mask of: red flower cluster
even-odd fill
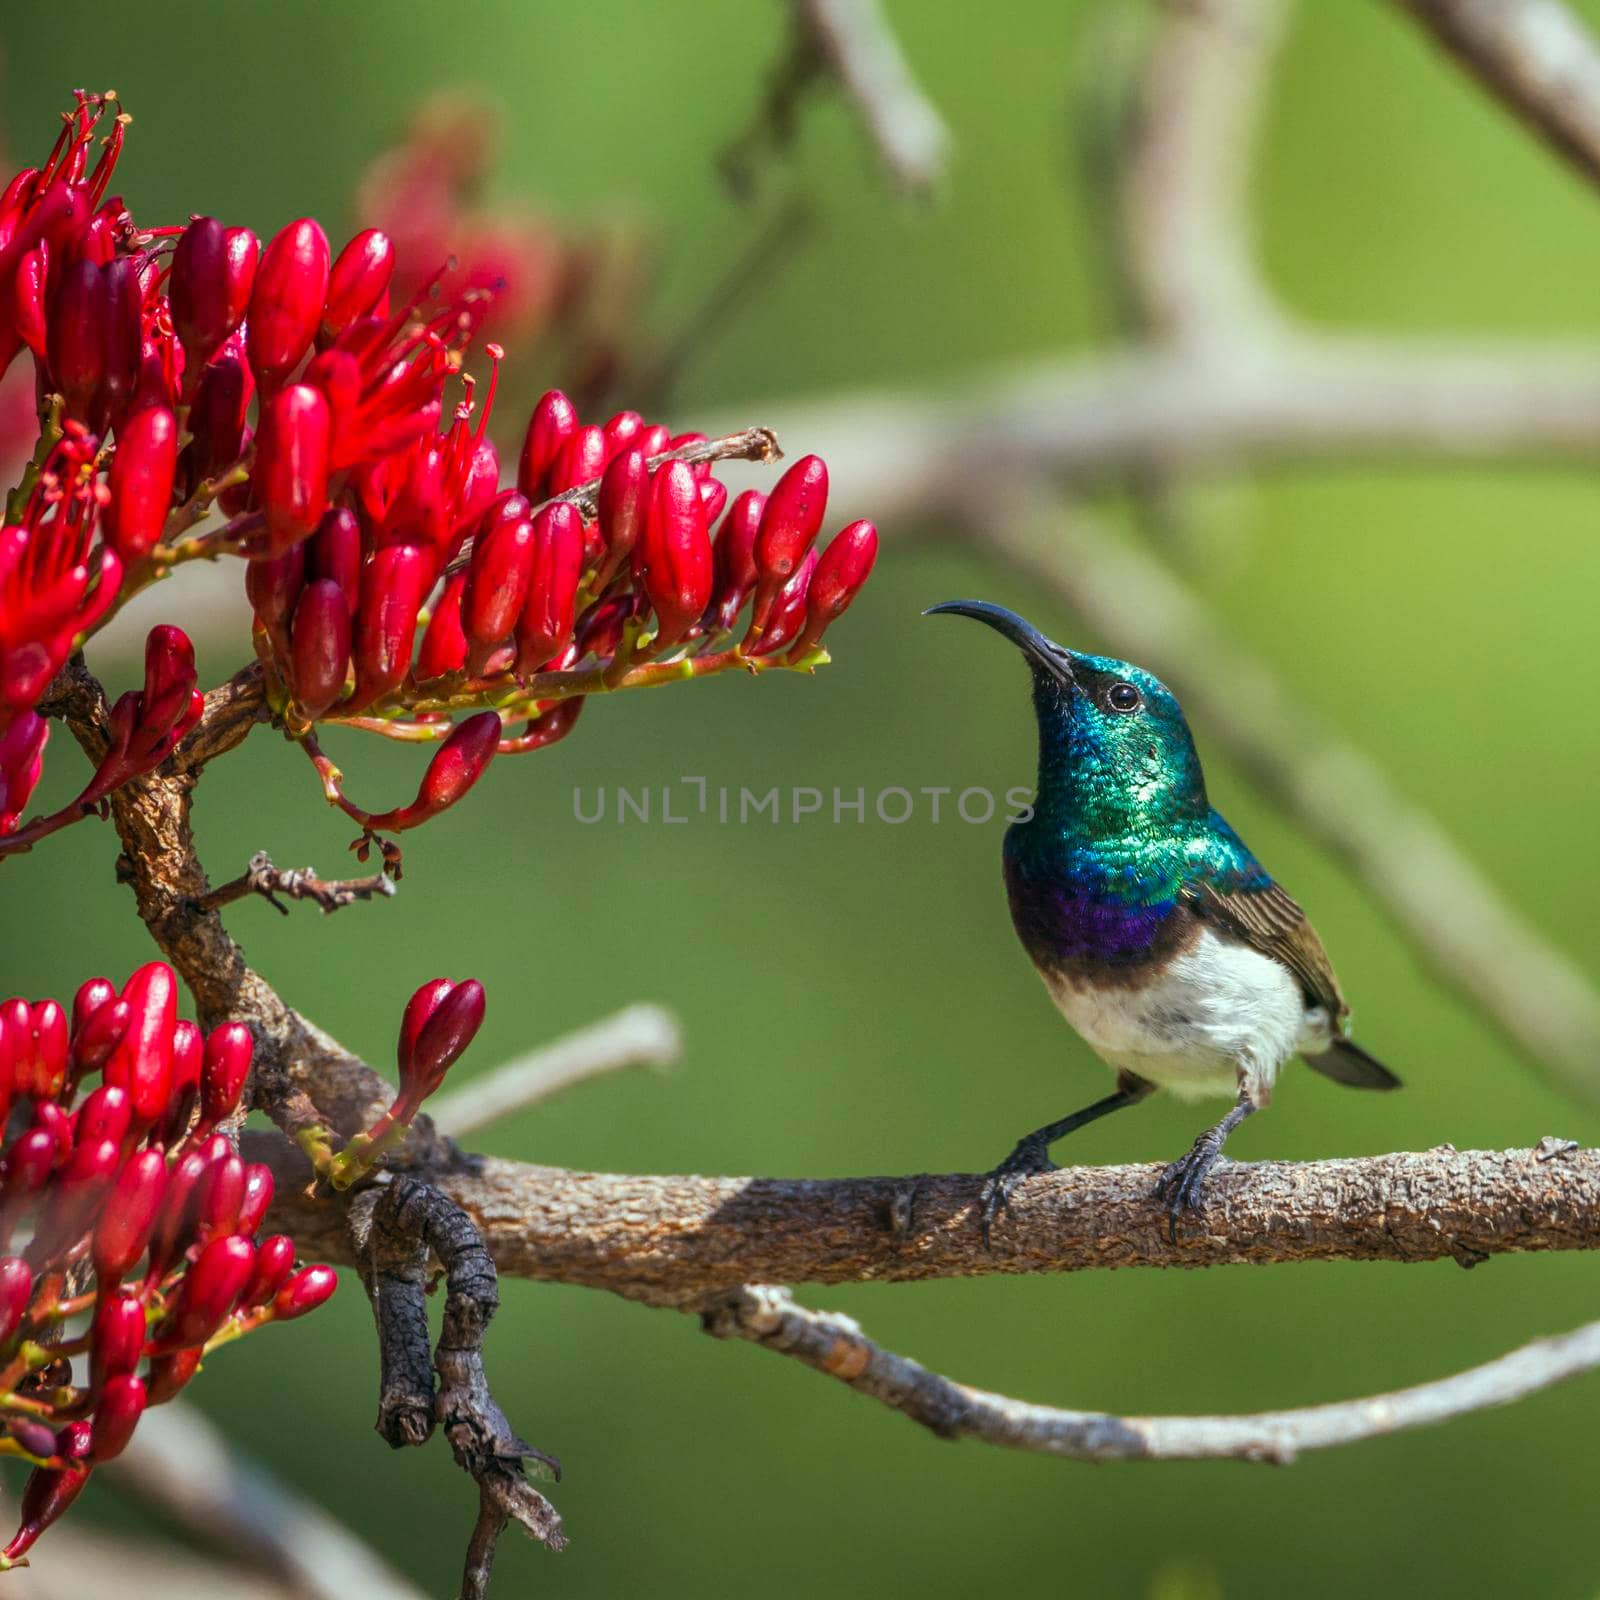
[[[197,216],[184,227],[140,231],[109,189],[127,120],[117,115],[95,165],[90,153],[113,101],[81,94],[45,167],[20,173],[0,195],[0,368],[30,350],[48,421],[0,536],[0,826],[2,854],[87,813],[122,783],[165,759],[199,714],[188,641],[173,628],[151,634],[145,689],[113,709],[111,752],[72,807],[19,829],[19,817],[38,776],[45,734],[34,710],[53,676],[124,598],[195,554],[242,553],[273,710],[318,763],[329,795],[369,831],[411,828],[459,799],[495,754],[541,749],[571,731],[586,694],[732,668],[810,665],[823,633],[865,582],[877,549],[872,524],[855,522],[818,554],[828,472],[816,456],[795,464],[767,498],[751,490],[729,502],[702,434],[675,434],[629,410],[587,426],[559,390],[544,395],[527,426],[514,489],[501,489],[498,453],[486,433],[494,387],[479,408],[461,360],[488,307],[487,289],[472,283],[448,298],[436,279],[391,308],[400,263],[389,235],[369,227],[336,254],[314,219],[292,221],[262,248],[250,230]],[[348,803],[310,733],[317,720],[337,720],[401,738],[443,741],[412,804],[374,815]],[[435,148],[400,187],[450,185]],[[216,506],[232,517],[224,528],[190,534]],[[458,376],[465,395],[447,410],[446,391]]]
[[[331,1268],[298,1266],[288,1236],[256,1237],[274,1192],[269,1169],[244,1163],[218,1126],[236,1112],[251,1064],[252,1036],[243,1024],[222,1024],[204,1038],[196,1024],[177,1018],[177,978],[159,961],[135,971],[120,991],[99,977],[80,986],[69,1017],[57,1001],[11,999],[0,1006],[0,1125],[8,1128],[0,1174],[0,1449],[36,1463],[23,1495],[21,1526],[0,1555],[0,1568],[13,1565],[77,1496],[93,1467],[121,1453],[146,1406],[170,1399],[193,1377],[205,1353],[270,1321],[297,1318],[328,1299],[337,1284]]]

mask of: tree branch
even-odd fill
[[[1578,17],[1560,0],[1396,0],[1423,28],[1513,114],[1593,183],[1600,183],[1600,46]]]
[[[1536,1341],[1487,1363],[1447,1377],[1390,1393],[1301,1409],[1228,1416],[1121,1416],[1036,1405],[957,1383],[873,1343],[850,1317],[801,1308],[781,1289],[756,1285],[737,1290],[702,1313],[706,1331],[717,1337],[742,1339],[793,1358],[900,1412],[944,1438],[971,1438],[996,1446],[1086,1461],[1231,1459],[1284,1465],[1305,1451],[1328,1448],[1440,1422],[1519,1399],[1600,1367],[1600,1321],[1555,1338]]]
[[[427,1169],[427,1179],[469,1214],[500,1270],[517,1277],[602,1288],[643,1303],[685,1309],[751,1283],[904,1282],[946,1277],[1077,1271],[1117,1267],[1186,1267],[1338,1260],[1424,1261],[1449,1257],[1467,1266],[1500,1252],[1600,1249],[1600,1152],[1551,1141],[1537,1149],[1499,1152],[1438,1150],[1308,1163],[1226,1164],[1212,1178],[1203,1212],[1172,1241],[1153,1190],[1160,1166],[1078,1168],[1031,1179],[1021,1186],[986,1251],[976,1221],[985,1179],[976,1175],[826,1180],[583,1173],[475,1156]],[[269,1136],[247,1137],[250,1159],[268,1161],[278,1171],[276,1222],[319,1256],[349,1263],[353,1250],[335,1209],[304,1197],[304,1159]]]

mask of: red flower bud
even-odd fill
[[[576,596],[584,561],[584,537],[580,513],[570,504],[558,502],[544,506],[534,518],[532,532],[534,552],[526,598],[516,629],[518,650],[517,671],[525,676],[536,671],[560,651],[572,635]]]
[[[146,1335],[147,1320],[143,1301],[131,1291],[107,1288],[99,1295],[91,1325],[89,1349],[91,1390],[99,1393],[107,1379],[133,1372],[142,1358]]]
[[[72,1037],[75,1042],[89,1017],[104,1006],[116,1002],[117,990],[110,980],[102,977],[86,979],[79,987],[75,995],[72,1014]]]
[[[203,1056],[203,1039],[198,1025],[182,1018],[175,1026],[173,1037],[173,1070],[168,1109],[160,1130],[161,1142],[169,1146],[178,1142],[186,1131],[198,1098]]]
[[[126,1448],[147,1402],[146,1385],[140,1378],[131,1374],[123,1374],[108,1381],[95,1410],[92,1427],[89,1456],[96,1465],[112,1460]]]
[[[558,702],[549,709],[526,723],[521,734],[501,739],[498,748],[501,755],[525,753],[548,747],[562,739],[572,730],[586,702],[586,696],[574,696]]]
[[[173,970],[163,962],[151,962],[133,974],[122,992],[131,1012],[129,1028],[106,1065],[106,1083],[128,1088],[135,1121],[147,1125],[156,1122],[166,1109],[172,1080],[172,1033],[176,1022],[177,980]]]
[[[246,340],[250,363],[265,394],[274,391],[309,349],[321,323],[329,283],[330,253],[325,233],[314,220],[307,218],[288,224],[270,242],[261,257],[250,300]]]
[[[768,613],[766,626],[749,650],[750,655],[759,656],[775,653],[787,647],[799,634],[806,618],[808,588],[817,564],[817,555],[814,550],[807,552],[798,569],[780,590]]]
[[[456,727],[430,761],[418,793],[416,805],[432,814],[442,811],[457,802],[480,778],[493,757],[502,729],[497,713],[485,711],[467,718]]]
[[[766,625],[767,613],[778,592],[796,570],[819,533],[825,512],[828,492],[828,471],[821,457],[809,455],[800,459],[784,473],[769,495],[757,535],[754,555],[759,575],[751,634],[758,634]]]
[[[168,1189],[168,1172],[162,1150],[153,1148],[136,1152],[121,1168],[105,1210],[96,1224],[90,1248],[95,1271],[101,1286],[119,1282],[143,1254],[161,1216]]]
[[[458,802],[478,780],[496,753],[503,728],[496,712],[480,712],[457,725],[429,762],[415,800],[409,805],[371,818],[369,825],[376,830],[401,831],[420,825]]]
[[[718,531],[714,546],[714,595],[711,620],[717,631],[730,630],[745,601],[754,590],[759,576],[754,553],[758,529],[766,504],[766,496],[757,490],[745,490],[735,498]]]
[[[360,524],[354,512],[347,508],[338,507],[329,510],[322,519],[315,534],[305,547],[307,580],[327,579],[337,583],[352,608],[359,601],[362,551]]]
[[[387,293],[395,265],[395,248],[387,235],[376,228],[357,233],[341,251],[331,270],[321,324],[321,338],[330,343],[356,320],[374,314]]]
[[[143,558],[159,541],[171,503],[177,459],[177,424],[172,412],[159,405],[135,413],[122,424],[109,478],[110,500],[105,520],[106,537],[126,564]]]
[[[326,1302],[337,1288],[337,1275],[330,1266],[316,1265],[302,1269],[279,1290],[273,1302],[274,1315],[277,1320],[288,1321],[308,1313]]]
[[[519,491],[532,505],[547,497],[546,483],[550,468],[579,425],[576,411],[565,394],[553,389],[544,395],[533,410],[519,459],[517,485]]]
[[[92,260],[80,259],[65,265],[55,292],[48,325],[48,355],[52,379],[65,398],[69,415],[85,420],[104,376],[105,340],[105,303],[99,269]]]
[[[650,498],[650,475],[643,452],[633,447],[624,447],[612,458],[603,475],[598,496],[597,515],[598,528],[606,549],[606,558],[597,579],[597,585],[602,584],[614,573],[628,563],[644,529]]]
[[[105,339],[104,368],[100,391],[101,402],[117,417],[120,432],[123,408],[133,396],[141,364],[143,294],[136,262],[131,257],[120,257],[105,264],[101,270],[101,293],[104,301],[103,326]]]
[[[828,626],[849,607],[871,573],[877,555],[878,537],[876,527],[869,521],[862,520],[850,524],[838,533],[822,553],[810,582],[805,627],[790,653],[797,658],[816,645]]]
[[[201,1079],[201,1116],[195,1132],[198,1137],[210,1132],[216,1125],[231,1116],[239,1104],[252,1062],[253,1038],[248,1027],[242,1023],[224,1023],[213,1029],[206,1038]]]
[[[196,1187],[195,1195],[198,1221],[198,1236],[202,1241],[239,1232],[238,1224],[239,1210],[244,1197],[245,1181],[245,1164],[238,1155],[231,1154],[221,1160],[213,1161],[202,1175]]]
[[[8,1565],[15,1565],[46,1529],[63,1515],[80,1493],[90,1474],[90,1468],[85,1465],[65,1468],[34,1468],[25,1485],[20,1505],[21,1523],[16,1534],[0,1554],[0,1559]],[[92,1427],[86,1420],[69,1424],[58,1436],[54,1453],[74,1459],[86,1458],[91,1447]]]
[[[401,1100],[413,1114],[416,1107],[437,1089],[448,1069],[468,1047],[483,1021],[486,1002],[482,984],[470,979],[455,985],[439,1000],[415,1036],[415,1041],[400,1061]]]
[[[58,1170],[69,1160],[77,1144],[74,1121],[62,1106],[51,1100],[37,1100],[34,1105],[33,1128],[49,1133],[54,1147],[52,1166]]]
[[[252,1279],[241,1300],[242,1305],[252,1308],[262,1305],[275,1297],[294,1271],[295,1249],[292,1239],[286,1235],[278,1234],[265,1239],[258,1247]]]
[[[455,986],[451,980],[440,977],[420,985],[409,999],[403,1013],[397,1047],[397,1065],[403,1077],[407,1069],[407,1064],[414,1053],[418,1037],[429,1019]]]
[[[267,631],[278,653],[286,658],[289,654],[289,623],[303,586],[306,562],[303,544],[296,544],[280,555],[249,560],[246,566],[245,579],[246,593],[258,621]]]
[[[460,671],[465,667],[470,649],[462,626],[462,602],[468,574],[461,572],[450,576],[434,607],[417,653],[415,675],[419,683]]]
[[[58,1144],[54,1131],[44,1127],[34,1127],[15,1140],[6,1154],[3,1191],[6,1225],[8,1229],[28,1199],[43,1188],[55,1166]]]
[[[102,1006],[86,1019],[82,1028],[75,1036],[72,1043],[72,1056],[75,1073],[79,1076],[103,1067],[124,1037],[132,1018],[132,1009],[128,1002],[118,999],[109,1004]]]
[[[0,731],[0,836],[11,831],[21,816],[42,773],[43,755],[49,732],[46,722],[30,709],[14,713],[8,726]]]
[[[274,1181],[270,1167],[260,1163],[246,1165],[243,1195],[239,1206],[237,1228],[240,1233],[252,1238],[260,1226],[270,1206],[274,1192]]]
[[[644,421],[638,412],[625,410],[614,414],[605,424],[602,431],[605,444],[605,458],[608,462],[621,451],[635,444],[645,430]]]
[[[252,1278],[256,1251],[250,1241],[236,1234],[210,1239],[184,1276],[177,1293],[175,1306],[157,1335],[161,1346],[165,1351],[204,1344],[231,1313]]]
[[[183,455],[185,492],[237,461],[244,447],[248,406],[254,387],[247,367],[237,355],[229,353],[209,365],[200,378],[186,424],[192,437]]]
[[[197,681],[193,646],[187,635],[174,625],[158,625],[150,630],[146,642],[144,683],[139,706],[138,732],[131,746],[131,753],[136,759],[152,754],[188,710]]]
[[[75,1132],[77,1143],[88,1143],[108,1139],[120,1146],[131,1125],[132,1109],[126,1089],[103,1085],[88,1095],[75,1115]]]
[[[0,1102],[7,1111],[14,1096],[31,1079],[33,1042],[31,1011],[24,1000],[17,998],[0,1005]]]
[[[11,1256],[0,1259],[0,1349],[8,1346],[21,1326],[32,1300],[33,1275],[27,1263],[19,1257]]]
[[[58,1265],[71,1256],[101,1206],[115,1178],[120,1157],[118,1146],[111,1140],[80,1146],[52,1184],[34,1235],[23,1255],[32,1266]]]
[[[333,579],[321,578],[307,585],[296,606],[292,629],[292,675],[296,701],[303,716],[312,721],[324,714],[344,692],[351,651],[351,613],[344,590]]]
[[[664,425],[658,424],[645,427],[636,441],[637,446],[648,459],[666,451],[671,445],[671,431]]]
[[[397,544],[378,548],[366,565],[354,641],[357,684],[351,707],[363,707],[400,686],[410,665],[418,614],[435,577],[433,553],[417,545]]]
[[[225,1137],[221,1155],[211,1150],[210,1143],[185,1153],[169,1171],[164,1192],[160,1199],[156,1223],[148,1242],[150,1256],[148,1277],[152,1282],[163,1276],[189,1242],[195,1225],[196,1191],[200,1179],[214,1160],[226,1159],[229,1150]]]
[[[243,228],[227,229],[213,217],[196,218],[183,233],[173,254],[169,293],[173,323],[184,349],[186,373],[197,380],[203,368],[243,320],[251,295],[260,247],[253,233]]]
[[[60,1094],[66,1083],[69,1033],[67,1018],[59,1003],[52,999],[34,1002],[31,1009],[34,1038],[33,1085],[31,1093],[52,1098]]]
[[[323,392],[311,384],[295,384],[281,390],[265,403],[257,443],[257,458],[253,479],[266,517],[267,537],[262,554],[275,555],[311,535],[326,509],[331,437],[331,412]]]
[[[698,484],[689,465],[675,460],[659,469],[653,481],[650,505],[643,539],[635,552],[635,569],[658,617],[657,644],[665,646],[677,643],[704,612],[712,594],[712,549]]]
[[[42,242],[20,258],[12,288],[13,302],[11,309],[16,335],[22,339],[38,359],[44,360],[46,355],[49,248],[48,243]]]
[[[175,1397],[192,1378],[199,1367],[204,1352],[197,1346],[152,1359],[147,1380],[147,1406],[165,1403]]]
[[[604,470],[608,455],[607,444],[603,430],[599,426],[589,425],[578,429],[569,437],[552,467],[547,479],[546,494],[553,495],[590,482],[600,477]]]
[[[574,662],[592,654],[597,660],[614,656],[620,644],[626,622],[638,613],[644,598],[630,592],[613,596],[588,607],[576,626]]]
[[[708,478],[700,483],[700,494],[708,527],[716,522],[721,515],[727,503],[728,493],[725,483],[713,478]]]
[[[523,609],[531,582],[536,546],[534,529],[526,501],[519,495],[510,496],[475,538],[461,609],[462,629],[471,648],[468,658],[474,672],[481,672],[491,652],[511,637]]]

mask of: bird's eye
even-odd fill
[[[1136,712],[1142,705],[1142,697],[1138,689],[1131,683],[1124,681],[1119,681],[1109,685],[1104,694],[1104,701],[1108,709],[1124,714]]]

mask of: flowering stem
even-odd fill
[[[41,425],[40,435],[35,451],[16,486],[9,492],[6,502],[5,519],[8,524],[17,523],[22,517],[29,498],[50,455],[62,437],[61,421],[64,403],[62,396],[56,394],[48,397]]]
[[[498,710],[507,722],[537,715],[551,703],[579,696],[658,686],[740,668],[754,675],[773,670],[811,670],[831,659],[820,645],[793,662],[781,656],[748,656],[737,646],[708,653],[629,665],[619,674],[613,675],[618,656],[589,669],[538,673],[520,681],[509,677],[487,680],[464,679],[458,690],[430,697],[396,698],[387,708],[383,701],[367,709],[363,719],[347,719],[352,726],[387,719],[383,713],[389,708],[397,718],[400,710],[429,714],[488,709]]]

